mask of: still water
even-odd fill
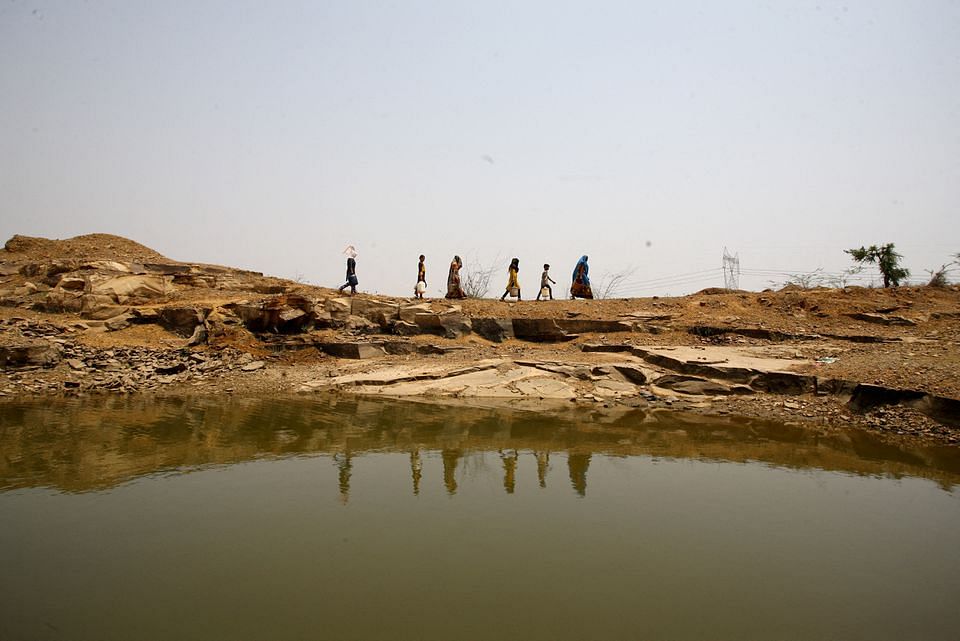
[[[960,639],[960,454],[955,447],[895,448],[860,432],[823,435],[787,425],[624,410],[610,413],[526,411],[360,399],[154,399],[142,398],[0,404],[0,639],[130,640],[441,639]]]

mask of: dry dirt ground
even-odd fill
[[[511,382],[512,401],[671,406],[705,413],[771,417],[824,429],[852,426],[885,433],[894,438],[960,442],[960,288],[826,289],[735,292],[708,290],[684,297],[577,301],[428,300],[423,308],[411,308],[422,301],[364,295],[344,299],[336,291],[229,268],[173,261],[133,241],[102,233],[62,241],[14,236],[0,253],[0,353],[0,396],[8,399],[42,394],[75,395],[110,393],[371,393],[370,386],[353,384],[361,373],[443,371],[404,383],[439,395],[463,396],[477,376],[531,377],[534,369],[555,381],[547,394],[525,393]],[[478,319],[494,319],[509,326],[516,321],[606,321],[625,325],[630,331],[564,331],[550,341],[503,336],[495,340],[477,331]],[[783,391],[743,381],[723,368],[744,354],[778,360],[794,379],[815,380],[814,386]],[[331,344],[379,345],[372,356],[343,358],[331,355]],[[673,348],[686,355],[684,365],[655,363],[643,354],[651,348]],[[423,323],[439,318],[474,324],[474,331],[429,331]],[[472,376],[457,388],[423,381]],[[857,384],[880,400],[858,404]],[[407,324],[390,317],[393,309],[410,311]],[[723,357],[691,356],[680,348],[692,348]],[[133,285],[126,290],[102,288],[119,280]],[[624,378],[616,363],[641,371]],[[487,362],[487,375],[464,370]],[[677,374],[697,380],[692,383],[675,380]],[[389,383],[374,393],[390,393]],[[489,402],[504,401],[491,392]]]

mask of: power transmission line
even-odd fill
[[[667,276],[644,279],[631,280],[625,283],[627,285],[639,285],[664,282],[670,282],[683,279],[689,277],[716,273],[720,271],[720,268],[713,268],[703,270]]]
[[[723,250],[722,266],[724,278],[724,287],[728,290],[739,290],[740,263],[738,254],[730,255],[726,247]]]
[[[815,284],[832,283],[845,283],[865,285],[876,284],[881,276],[878,270],[865,269],[858,272],[852,272],[848,270],[827,272],[820,270],[795,270],[759,267],[746,269],[740,267],[738,254],[731,256],[728,249],[724,248],[724,266],[719,267],[663,276],[625,281],[609,293],[615,297],[634,297],[643,294],[670,291],[671,295],[682,295],[695,288],[699,289],[713,285],[719,287],[721,280],[725,289],[739,289],[742,276],[752,279],[764,279],[772,283],[776,280],[786,280],[795,279],[801,276],[815,273]],[[916,275],[906,282],[922,286],[928,278]],[[948,267],[946,274],[951,275],[960,270],[956,267]],[[685,290],[682,294],[677,290]]]

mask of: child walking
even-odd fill
[[[422,299],[427,286],[426,280],[425,263],[425,256],[420,254],[419,259],[417,281],[415,288],[415,298]]]
[[[550,283],[557,284],[549,275],[550,264],[544,264],[544,270],[541,277],[541,285],[536,300],[539,301],[544,294],[544,289],[549,296],[549,300],[553,300],[552,290]]]

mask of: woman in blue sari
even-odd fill
[[[573,272],[573,280],[570,292],[572,299],[578,298],[593,299],[593,296],[588,275],[589,267],[587,262],[588,258],[585,254],[579,260]]]

